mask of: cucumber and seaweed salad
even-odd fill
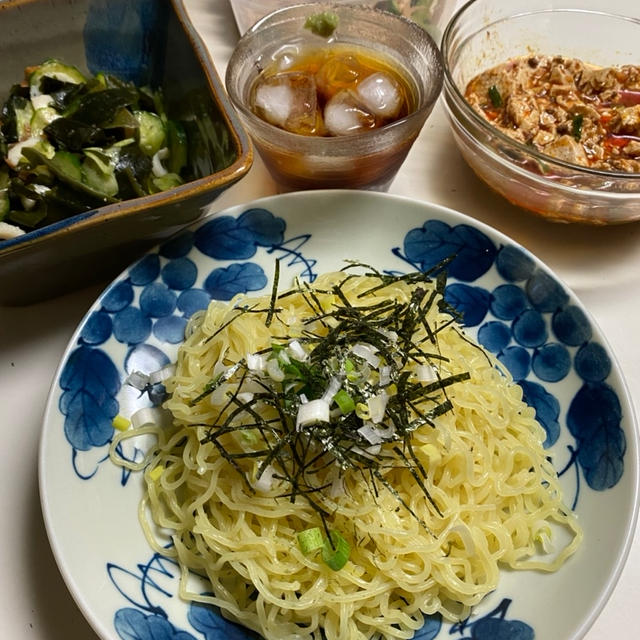
[[[4,161],[0,167],[0,241],[7,239],[106,204],[159,192],[183,183],[181,173],[187,162],[187,137],[181,122],[166,117],[161,90],[135,86],[102,72],[88,78],[76,68],[51,58],[37,66],[26,68],[24,81],[13,86],[0,112],[0,153]]]

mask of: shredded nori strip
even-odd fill
[[[280,260],[276,258],[275,265],[275,269],[273,281],[272,292],[270,302],[269,310],[266,317],[265,321],[265,325],[269,327],[272,321],[276,306],[278,288],[279,284],[280,266]]]

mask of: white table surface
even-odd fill
[[[69,338],[91,304],[107,283],[102,283],[57,299],[22,308],[0,307],[0,483],[0,640],[93,640],[97,639],[67,591],[50,551],[40,509],[37,480],[37,455],[43,411],[50,384]],[[506,233],[546,262],[578,295],[604,332],[622,368],[638,412],[640,396],[640,223],[604,228],[553,224],[511,206],[481,183],[467,167],[456,150],[440,103],[430,118],[389,192],[429,201],[464,212]],[[589,640],[630,640],[640,637],[637,619],[640,596],[640,533],[636,532],[632,549],[615,591],[585,638]],[[227,0],[185,0],[191,17],[210,50],[221,78],[238,35]],[[213,203],[212,212],[276,192],[274,186],[258,158],[247,176]]]

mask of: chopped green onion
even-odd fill
[[[355,403],[353,399],[344,389],[340,389],[335,395],[333,399],[335,401],[343,415],[347,415],[355,410]]]
[[[553,553],[552,532],[551,528],[548,524],[544,523],[536,532],[534,536],[534,541],[541,545],[545,553]]]
[[[149,472],[149,478],[154,482],[156,482],[162,475],[164,471],[164,469],[162,466],[158,466],[154,468]]]
[[[356,415],[363,420],[369,420],[371,416],[368,404],[362,402],[358,402],[355,408]]]
[[[355,366],[354,362],[350,359],[346,358],[344,362],[344,369],[346,373],[349,373],[355,370]]]
[[[243,441],[249,445],[253,445],[258,442],[258,438],[253,430],[244,430],[239,433]]]
[[[300,404],[298,408],[296,419],[296,427],[303,427],[320,423],[330,423],[330,412],[328,402],[322,399],[315,399]]]
[[[285,372],[281,368],[278,361],[279,360],[269,359],[266,368],[266,372],[273,381],[280,382],[284,381],[285,377]]]
[[[124,431],[128,429],[131,423],[127,418],[119,414],[113,418],[112,422],[112,426],[117,430]]]
[[[583,114],[574,114],[572,121],[572,135],[577,142],[581,139],[583,122]]]
[[[305,379],[303,374],[299,367],[293,362],[288,363],[284,363],[280,362],[280,367],[285,373],[287,378],[301,381]]]
[[[342,536],[338,531],[330,531],[331,542],[325,538],[322,550],[322,556],[323,560],[332,570],[337,571],[344,567],[349,558],[350,552],[350,545]]]
[[[297,538],[299,546],[303,554],[307,555],[315,551],[324,546],[323,537],[320,528],[314,527],[303,531],[297,534]]]
[[[498,108],[503,106],[503,100],[501,95],[496,85],[491,85],[488,90],[488,95],[490,99],[493,106]]]
[[[284,345],[276,343],[271,344],[271,351],[268,357],[269,359],[276,358],[276,359],[280,357],[280,354],[284,351],[286,347]]]

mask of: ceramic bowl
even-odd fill
[[[230,104],[205,46],[192,25],[181,0],[5,0],[0,7],[0,98],[3,102],[11,86],[23,77],[25,67],[37,64],[48,58],[58,58],[86,73],[108,72],[141,86],[146,84],[162,88],[168,116],[182,121],[189,137],[188,182],[168,191],[104,206],[0,243],[0,304],[9,305],[31,303],[114,275],[149,247],[205,214],[206,207],[225,189],[245,175],[252,163],[252,148]]]
[[[640,174],[595,170],[553,158],[507,136],[473,110],[463,96],[469,81],[479,73],[514,57],[534,55],[560,55],[598,66],[640,64],[640,21],[634,0],[611,0],[605,4],[598,0],[474,0],[463,6],[450,20],[443,36],[442,49],[445,65],[444,98],[455,141],[467,163],[489,186],[513,203],[554,221],[605,224],[623,223],[640,219]]]
[[[465,329],[506,367],[547,433],[544,445],[557,471],[565,500],[577,512],[585,537],[575,556],[556,572],[502,570],[498,587],[479,604],[469,618],[456,623],[443,621],[439,615],[427,616],[413,640],[580,640],[602,610],[618,579],[631,545],[638,510],[639,436],[631,397],[606,339],[580,301],[547,266],[525,248],[485,224],[444,207],[394,195],[352,190],[322,190],[273,196],[222,211],[178,234],[124,271],[91,307],[70,341],[50,390],[40,444],[40,493],[47,532],[60,570],[79,607],[102,640],[258,640],[258,635],[223,618],[217,608],[178,598],[179,567],[149,547],[137,516],[144,485],[142,473],[130,473],[112,462],[107,451],[114,436],[113,416],[132,417],[139,409],[155,407],[165,399],[161,382],[138,389],[131,382],[131,374],[151,375],[175,360],[189,318],[216,300],[228,302],[237,295],[270,295],[278,259],[281,291],[295,281],[312,282],[319,274],[345,267],[345,259],[361,261],[384,273],[430,272],[454,250],[444,297],[463,314]],[[123,458],[141,460],[141,451],[155,442],[132,439],[121,445]],[[567,538],[554,536],[556,552]],[[191,588],[209,592],[209,584]]]

